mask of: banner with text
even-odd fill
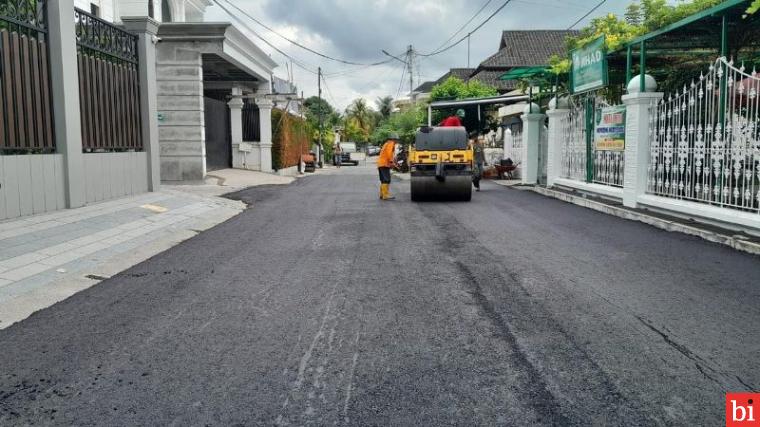
[[[594,137],[595,147],[596,151],[624,151],[625,147],[625,132],[626,108],[624,105],[602,108],[597,111],[595,123],[595,133]]]
[[[578,93],[605,87],[608,82],[608,76],[605,43],[605,37],[603,36],[589,43],[584,47],[571,51],[571,89],[572,93]]]

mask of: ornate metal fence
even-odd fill
[[[561,151],[562,153],[562,160],[561,177],[585,182],[587,179],[587,152],[586,129],[586,107],[583,102],[574,101],[569,104],[570,111],[560,119],[560,129],[562,141]]]
[[[78,51],[78,60],[83,150],[88,151],[140,151],[143,147],[141,133],[138,70],[137,37],[111,24],[81,10],[76,9],[74,13]]]
[[[594,135],[595,117],[601,114],[603,108],[613,106],[592,93],[573,98],[569,102],[569,113],[560,119],[560,130],[562,134],[562,166],[561,177],[581,181],[619,187],[623,187],[624,169],[624,152],[607,149],[599,149],[594,142]]]
[[[656,195],[699,202],[760,213],[760,76],[754,69],[751,73],[720,57],[699,79],[653,106],[650,115],[650,139],[651,155],[648,173],[648,192]]]
[[[522,156],[523,140],[522,129],[515,129],[510,132],[506,132],[505,137],[505,149],[504,158],[511,158],[514,164],[517,165],[522,162]]]
[[[46,0],[2,0],[0,4],[0,153],[41,153],[55,151],[52,118],[48,55],[46,40],[47,33],[46,16]]]

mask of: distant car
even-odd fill
[[[380,151],[380,147],[376,146],[368,146],[367,149],[367,154],[368,156],[372,156],[379,155]]]
[[[363,159],[365,153],[360,153],[357,148],[356,144],[352,142],[341,142],[339,144],[341,151],[341,164],[352,164],[356,166],[360,163],[358,162]]]

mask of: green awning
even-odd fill
[[[535,66],[531,67],[524,67],[514,68],[499,77],[499,80],[513,80],[528,79],[533,78],[540,77],[548,73],[549,69],[543,66]]]

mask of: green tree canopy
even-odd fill
[[[485,84],[479,81],[472,81],[466,82],[454,76],[450,76],[447,80],[433,87],[431,91],[431,101],[441,100],[478,98],[494,96],[498,95],[498,91],[493,87]]]
[[[401,138],[401,143],[408,144],[413,142],[417,128],[424,123],[426,115],[426,110],[418,106],[399,112],[393,113],[375,129],[371,136],[371,142],[378,144],[383,143],[391,132],[397,132]]]

